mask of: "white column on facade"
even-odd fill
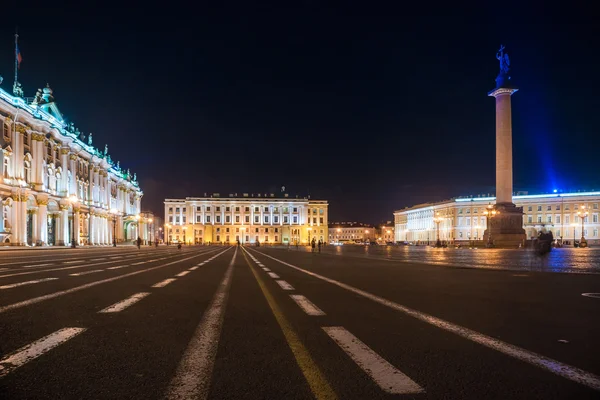
[[[40,228],[38,224],[38,209],[33,209],[31,210],[27,210],[27,214],[31,215],[32,223],[32,239],[31,241],[32,245],[36,245],[39,241]]]
[[[77,165],[76,163],[77,157],[74,153],[69,156],[69,168],[71,172],[71,178],[69,190],[69,195],[74,195],[72,194],[78,195],[77,180]]]
[[[27,243],[27,196],[23,193],[20,198],[20,209],[19,214],[20,234],[19,232],[20,239],[20,243],[24,244]]]
[[[95,221],[95,213],[91,210],[90,209],[89,222],[89,234],[88,241],[89,239],[89,244],[94,245],[96,244],[96,235],[95,228],[96,230]]]
[[[12,168],[13,176],[18,179],[23,179],[24,175],[24,166],[23,135],[25,131],[24,126],[16,124],[16,128],[13,137],[12,147],[13,151],[13,157],[11,157],[12,164]]]
[[[67,196],[69,191],[67,186],[68,184],[68,158],[69,150],[66,146],[60,149],[60,158],[62,169],[61,181],[59,184],[59,192],[61,196]]]
[[[60,208],[61,212],[60,219],[60,228],[61,226],[60,233],[61,237],[59,239],[59,244],[62,239],[62,244],[67,245],[70,243],[69,232],[69,217],[68,213],[69,207],[68,205],[61,205]]]
[[[72,227],[74,230],[73,232],[75,241],[78,245],[80,242],[80,208],[78,207],[73,207],[73,223]]]

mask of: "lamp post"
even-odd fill
[[[136,217],[135,218],[137,222],[137,236],[140,237],[140,231],[139,222],[141,218],[142,217],[138,214],[134,216]],[[135,238],[136,244],[137,242],[137,238]]]
[[[475,237],[475,241],[479,240],[478,239],[478,235],[479,225],[475,225],[476,233]]]
[[[187,227],[185,225],[183,228],[183,241],[184,245],[187,244],[186,239],[186,231]]]
[[[75,239],[75,205],[78,201],[77,196],[73,195],[69,196],[69,201],[72,205],[72,219],[71,240],[71,248],[76,248],[77,246]]]
[[[112,215],[113,227],[113,247],[115,247],[117,246],[116,235],[116,225],[118,213],[118,211],[116,208],[112,208],[110,211],[111,215]]]
[[[152,241],[153,225],[153,219],[151,218],[149,218],[148,221],[147,231],[149,232],[148,235],[149,240],[149,244],[150,246],[152,245]]]
[[[161,227],[159,227],[159,235],[158,235],[162,240],[164,244],[164,239],[163,228]]]
[[[245,227],[241,227],[240,232],[241,230],[241,243],[243,247],[244,244],[244,237]]]
[[[311,242],[311,232],[312,228],[308,227],[310,228],[307,228],[308,234],[308,243],[310,246]]]
[[[491,247],[493,245],[492,236],[492,230],[490,224],[490,222],[491,218],[495,217],[495,216],[500,213],[492,208],[494,207],[490,204],[490,206],[489,204],[484,212],[484,213],[486,217],[486,224],[488,232],[488,236],[487,247]]]
[[[439,213],[436,213],[436,215],[433,219],[433,220],[436,224],[436,237],[437,235],[435,247],[442,247],[442,244],[440,238],[440,230],[439,226],[440,224],[443,220],[443,218],[439,216]]]
[[[581,220],[581,229],[582,229],[580,242],[579,247],[587,247],[587,241],[584,236],[584,225],[585,219],[589,213],[586,209],[584,204],[583,206],[582,204],[581,209],[581,210],[577,212],[577,214]]]
[[[573,246],[576,247],[576,229],[577,225],[576,223],[572,223],[571,225],[573,228]]]
[[[169,224],[165,224],[165,240],[167,245],[170,245],[171,233],[171,225]]]

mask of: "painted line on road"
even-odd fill
[[[0,271],[7,270],[10,268],[0,268]]]
[[[148,261],[143,261],[139,262],[133,263],[130,265],[139,265],[144,264]]]
[[[272,272],[268,272],[268,274],[271,278],[278,279],[280,278],[278,274],[277,276],[277,274]]]
[[[70,264],[84,261],[86,260],[74,260],[72,261],[63,261],[63,264]]]
[[[479,344],[535,366],[570,380],[600,391],[600,377],[591,373],[514,345],[499,340],[475,331],[402,305],[341,282],[304,269],[278,259],[262,252],[262,255],[294,269],[357,294],[368,299],[392,309],[402,312],[419,320],[467,339]]]
[[[22,266],[22,268],[33,268],[40,267],[44,266],[53,265],[53,263],[43,263],[45,264],[40,264],[30,265]]]
[[[105,270],[99,269],[97,270],[93,270],[76,273],[69,274],[69,276],[76,276],[74,277],[86,275],[99,272],[103,272]]]
[[[164,287],[170,283],[177,280],[174,278],[168,278],[170,279],[166,279],[152,286],[154,288],[160,288]]]
[[[147,272],[185,261],[201,256],[203,253],[192,255],[192,256],[177,260],[161,265],[109,278],[89,283],[72,288],[29,299],[23,301],[0,307],[0,313],[27,306],[75,292],[79,291],[102,284],[107,283],[128,277]],[[228,249],[219,254],[222,254],[230,249]]]
[[[208,395],[220,336],[233,273],[233,268],[237,253],[237,247],[223,278],[208,308],[205,312],[192,337],[179,364],[176,373],[169,386],[166,397],[168,399],[206,399]]]
[[[110,259],[119,259],[124,257],[122,256],[113,256],[115,257],[110,257]]]
[[[276,280],[276,281],[283,290],[293,291],[294,290],[293,286],[284,280]]]
[[[189,274],[190,271],[184,271],[178,274],[175,275],[178,277],[182,277],[188,274]]]
[[[99,311],[98,313],[112,313],[119,312],[127,308],[136,303],[152,293],[146,292],[142,292],[133,295],[126,299],[116,303],[104,309]]]
[[[112,270],[124,268],[130,266],[128,265],[120,265],[122,266],[118,266],[108,267],[107,270]]]
[[[586,297],[595,298],[600,298],[600,293],[582,293],[582,296]]]
[[[252,266],[249,260],[245,257],[246,262],[257,282],[265,298],[283,333],[287,343],[312,392],[317,400],[336,400],[337,396],[322,372],[309,353],[290,323],[286,318],[276,301],[259,274]],[[245,254],[250,254],[247,249],[243,249]]]
[[[270,272],[271,270],[269,268],[265,267],[261,268],[266,272]]]
[[[381,389],[387,393],[394,394],[408,394],[421,393],[425,392],[423,388],[371,349],[351,333],[342,327],[322,327],[328,336],[335,341],[346,354],[369,376],[374,380]]]
[[[313,303],[304,296],[302,295],[289,295],[303,311],[307,314],[311,316],[322,316],[326,314]]]
[[[64,328],[40,339],[19,349],[13,353],[4,357],[0,361],[0,378],[11,372],[15,369],[39,357],[52,349],[85,331],[87,328],[79,328],[74,327],[70,328]]]
[[[34,280],[23,282],[16,283],[0,286],[0,289],[9,289],[21,286],[39,283],[49,281],[56,280],[59,278],[44,278],[42,279]]]
[[[92,259],[88,260],[93,262],[96,261],[103,261],[107,259],[105,258],[97,258],[96,259]]]
[[[189,271],[193,271],[199,268],[199,266],[196,266],[189,268],[188,272]]]

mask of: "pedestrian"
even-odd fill
[[[322,243],[320,239],[318,242],[318,251],[320,254],[321,250],[321,247]]]
[[[315,252],[315,248],[316,242],[315,244],[315,240],[313,237],[313,240],[311,242],[311,252],[315,253],[313,252]]]
[[[137,246],[139,250],[141,247],[142,240],[138,235],[137,242]]]

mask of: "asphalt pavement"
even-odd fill
[[[493,268],[449,268],[422,260],[415,262],[379,256],[325,249],[322,253],[260,247],[186,246],[182,247],[136,247],[1,252],[0,257],[0,398],[17,399],[590,399],[600,398],[600,322],[600,274],[566,274]]]

